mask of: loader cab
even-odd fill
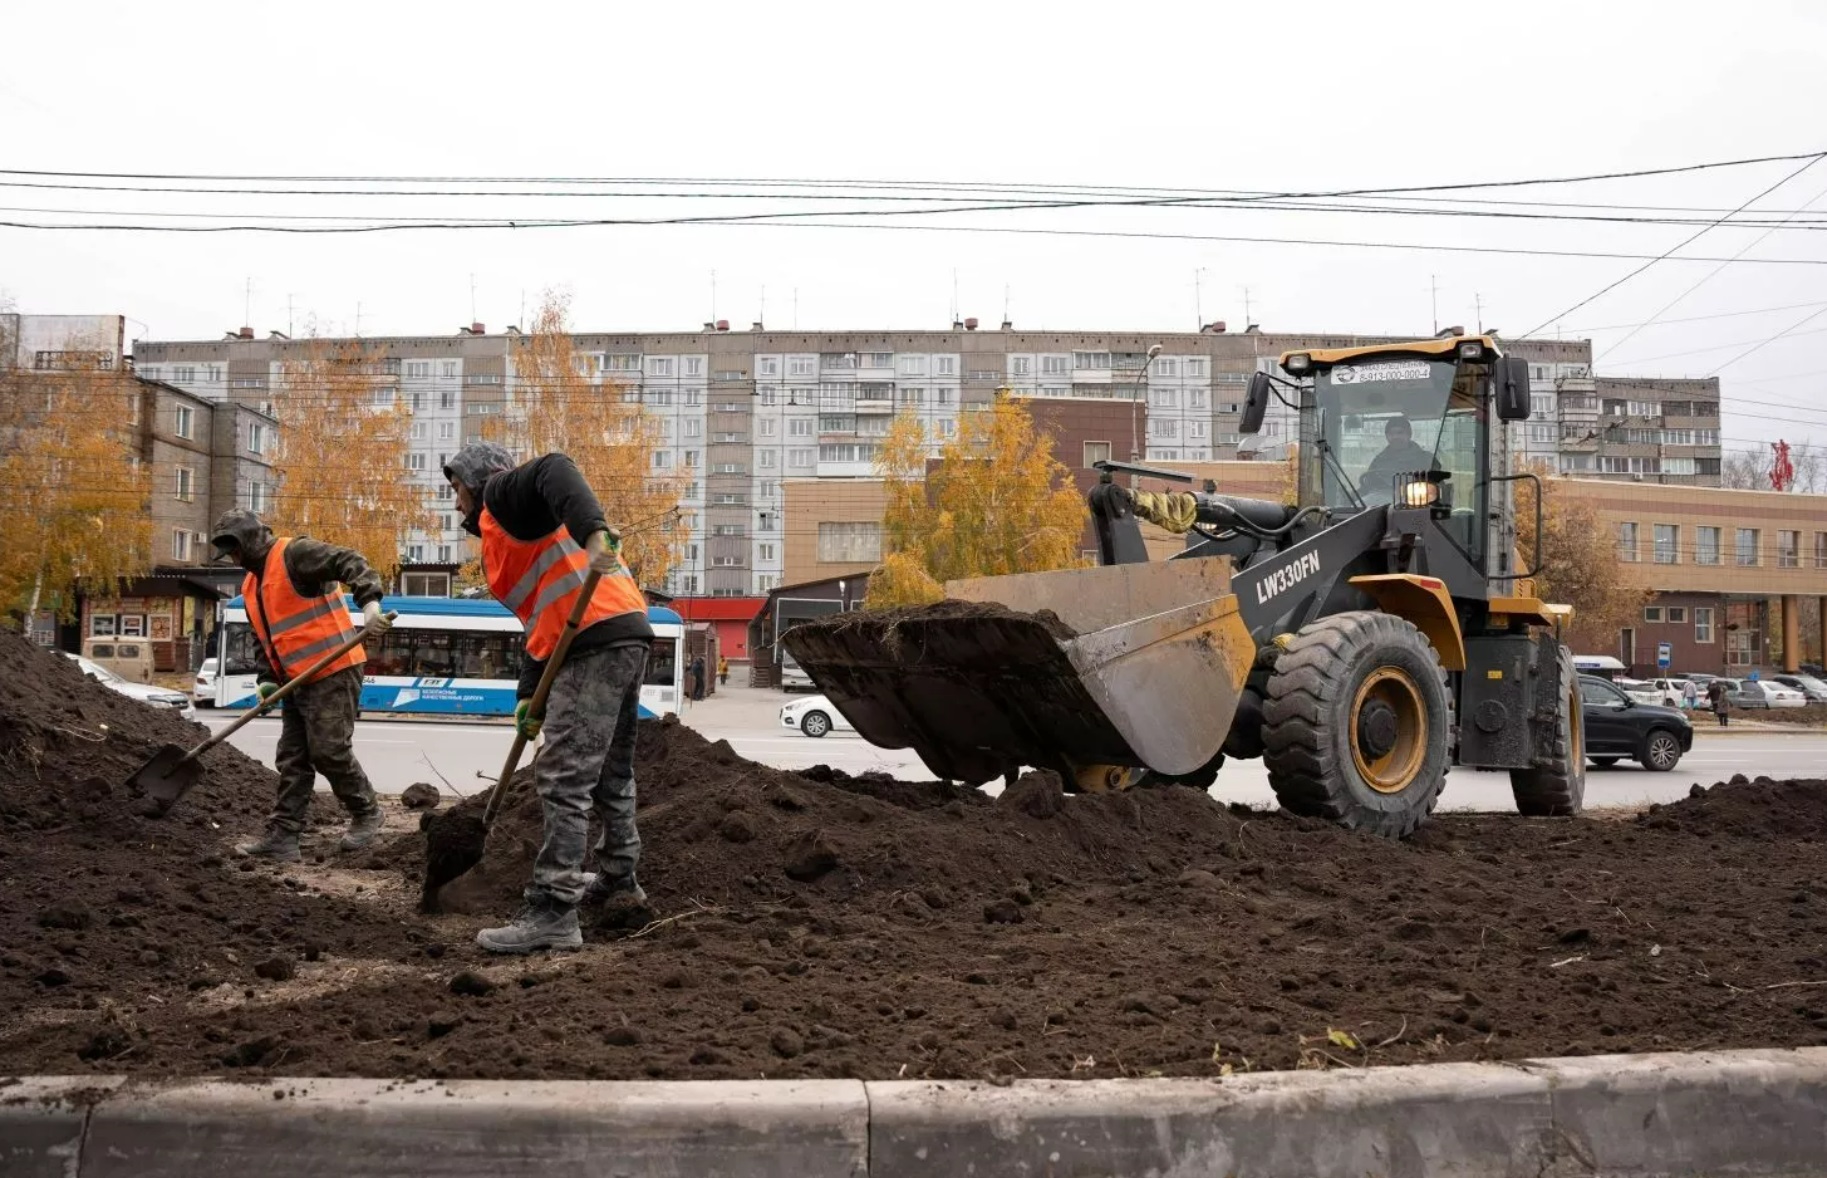
[[[1442,532],[1475,571],[1489,575],[1508,571],[1511,528],[1508,483],[1493,483],[1488,472],[1509,467],[1507,437],[1501,423],[1528,414],[1526,378],[1519,398],[1513,385],[1517,369],[1487,336],[1455,337],[1406,344],[1288,353],[1280,363],[1286,376],[1299,382],[1299,504],[1326,507],[1335,519],[1375,506],[1428,509]]]

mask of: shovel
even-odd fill
[[[143,788],[152,801],[155,815],[162,816],[202,778],[202,768],[197,760],[201,755],[224,741],[242,727],[280,703],[301,685],[310,681],[322,670],[360,644],[368,636],[365,627],[263,700],[225,729],[188,751],[176,744],[165,744],[128,779],[127,786]],[[390,612],[385,616],[389,623],[397,619],[397,613]]]
[[[496,817],[529,740],[517,730],[501,774],[489,798],[480,822],[460,810],[432,818],[427,826],[427,861],[421,902],[431,904],[438,889],[466,873],[482,860],[488,832]],[[590,602],[602,574],[593,571],[588,574],[554,650],[547,662],[529,705],[528,717],[542,720],[553,682],[581,625],[583,615]]]

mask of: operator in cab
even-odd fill
[[[1374,457],[1359,482],[1360,491],[1366,495],[1391,494],[1394,477],[1401,474],[1423,472],[1439,469],[1433,452],[1414,441],[1412,425],[1406,416],[1398,415],[1389,419],[1385,425],[1386,448]]]

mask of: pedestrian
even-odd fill
[[[691,679],[689,687],[689,694],[692,701],[697,702],[702,701],[704,697],[705,675],[706,670],[704,657],[700,654],[695,656],[689,667],[689,672]]]
[[[1728,726],[1728,714],[1729,708],[1728,693],[1724,680],[1715,679],[1710,682],[1707,689],[1709,701],[1717,719],[1718,726],[1723,727]]]
[[[391,627],[381,611],[383,582],[364,556],[350,549],[306,538],[277,537],[251,510],[231,509],[217,521],[210,540],[220,559],[236,562],[247,571],[241,589],[255,642],[252,653],[259,698],[264,699],[356,633],[343,599],[343,589],[353,595],[364,616],[366,639],[379,640]],[[361,849],[373,841],[384,825],[384,814],[351,745],[359,711],[366,653],[360,644],[294,691],[283,706],[275,767],[279,775],[277,799],[262,839],[235,847],[240,855],[290,863],[300,858],[299,841],[319,772],[330,782],[335,796],[350,816],[350,826],[338,845],[344,851]]]
[[[1698,700],[1698,690],[1692,679],[1684,682],[1682,693],[1683,710],[1691,711],[1696,708]]]
[[[619,535],[608,523],[597,497],[570,457],[555,452],[517,466],[505,447],[486,442],[466,444],[444,467],[467,531],[480,537],[483,572],[491,592],[523,622],[525,649],[515,715],[516,730],[530,741],[544,734],[545,744],[535,762],[535,784],[543,809],[543,838],[519,912],[508,925],[480,930],[476,943],[490,952],[522,954],[543,948],[572,949],[581,946],[578,905],[599,905],[619,897],[642,903],[646,897],[635,876],[641,845],[635,819],[634,747],[644,670],[653,639],[645,597],[619,552]],[[553,680],[544,716],[532,715],[529,704],[590,571],[601,575],[564,662]],[[593,811],[602,828],[592,853],[586,845]],[[589,851],[597,872],[582,870]]]
[[[729,673],[729,664],[727,658],[720,655],[718,662],[718,677],[720,685],[727,686]]]

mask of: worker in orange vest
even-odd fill
[[[578,948],[582,942],[576,908],[617,899],[646,900],[635,874],[641,846],[635,823],[634,748],[640,689],[653,636],[645,596],[619,554],[619,535],[609,525],[598,500],[571,458],[556,452],[518,466],[505,447],[487,442],[465,445],[444,468],[467,530],[481,538],[483,574],[495,598],[521,618],[526,636],[515,723],[528,740],[545,733],[545,744],[535,762],[536,787],[543,806],[544,836],[519,914],[506,926],[479,931],[477,944],[497,954]],[[564,663],[553,680],[544,717],[530,714],[530,700],[590,571],[601,574]],[[603,830],[594,848],[595,874],[583,871],[592,810]]]
[[[248,571],[241,587],[254,642],[253,656],[258,694],[263,700],[355,634],[342,593],[351,592],[363,612],[366,639],[377,640],[391,628],[381,611],[383,582],[364,557],[350,549],[306,538],[277,538],[254,512],[233,508],[218,520],[211,538],[219,559],[233,560]],[[235,848],[242,855],[288,863],[300,859],[299,841],[318,773],[325,777],[352,820],[339,845],[344,851],[366,848],[382,829],[385,817],[351,745],[363,682],[364,647],[357,645],[286,698],[275,764],[280,777],[277,800],[263,838]]]

